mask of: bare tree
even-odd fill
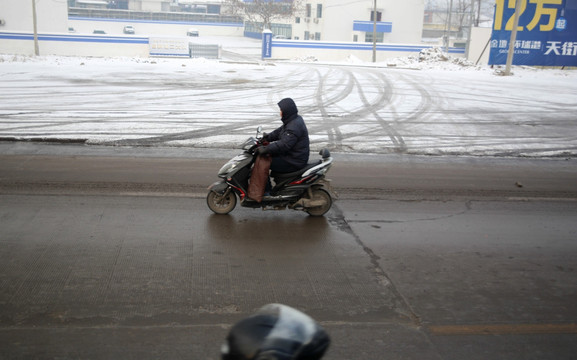
[[[480,18],[490,18],[493,13],[495,2],[495,0],[453,0],[453,14],[461,13],[470,11],[470,6],[473,5],[474,21],[474,25],[478,26]],[[426,10],[436,12],[447,12],[449,7],[450,0],[426,0]]]
[[[471,17],[471,13],[473,16],[473,25],[478,26],[481,18],[491,18],[495,0],[452,0],[451,25],[449,28],[453,29],[457,28],[459,36],[463,36],[463,30],[470,25]],[[442,20],[446,24],[448,21],[449,15],[450,0],[427,0],[426,6],[427,10],[436,13],[437,18]]]
[[[453,0],[453,18],[457,21],[453,22],[457,24],[458,32],[459,37],[463,37],[463,31],[466,26],[470,25],[472,7],[471,9],[471,0]]]
[[[272,22],[276,20],[291,19],[297,14],[301,7],[301,0],[252,0],[248,1],[238,0],[226,0],[225,3],[227,8],[232,14],[242,16],[246,21],[254,23],[263,23],[263,29],[270,29]]]

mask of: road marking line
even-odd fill
[[[564,198],[544,197],[508,197],[507,200],[512,201],[527,201],[525,202],[534,201],[541,201],[560,202],[573,202],[577,201],[577,198],[572,198],[568,197]]]
[[[492,325],[452,325],[430,326],[427,328],[432,335],[442,336],[457,335],[512,335],[535,334],[577,334],[577,324],[496,324]]]

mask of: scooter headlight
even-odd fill
[[[257,144],[257,140],[253,137],[251,137],[245,141],[241,146],[242,149],[244,150],[248,150],[253,146]]]
[[[228,176],[232,171],[234,171],[239,164],[244,163],[245,160],[252,157],[252,155],[245,153],[235,156],[233,159],[229,160],[226,164],[222,166],[218,173],[218,177],[224,178]]]
[[[231,162],[229,162],[224,165],[221,168],[218,173],[218,176],[221,177],[226,177],[226,175],[234,169],[236,168],[237,163]]]

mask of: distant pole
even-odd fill
[[[452,14],[453,0],[450,1],[450,2],[448,18],[448,26],[447,24],[448,30],[446,42],[446,52],[448,55],[449,51],[449,48],[451,32]]]
[[[469,60],[471,49],[472,34],[474,26],[474,19],[475,15],[474,14],[474,10],[475,0],[471,0],[470,19],[470,25],[467,43],[466,54],[466,59]]]
[[[373,22],[373,47],[372,62],[375,63],[376,61],[376,43],[377,15],[377,0],[374,0]]]
[[[36,5],[35,1],[37,0],[32,0],[32,4],[33,22],[34,42],[34,48],[35,56],[39,56],[38,34],[37,31],[37,20]]]
[[[478,28],[480,22],[481,10],[481,0],[478,0],[477,14],[475,24]]]
[[[517,31],[519,20],[520,10],[521,6],[521,2],[527,0],[516,0],[516,4],[514,17],[514,21],[513,28],[511,33],[508,51],[505,71],[503,75],[507,76],[511,75],[510,70],[511,72],[511,67],[513,59],[514,53],[515,44],[517,35]]]

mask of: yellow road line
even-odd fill
[[[432,335],[442,336],[457,335],[512,335],[535,334],[577,334],[577,324],[495,324],[491,325],[452,325],[430,326],[427,328]]]

